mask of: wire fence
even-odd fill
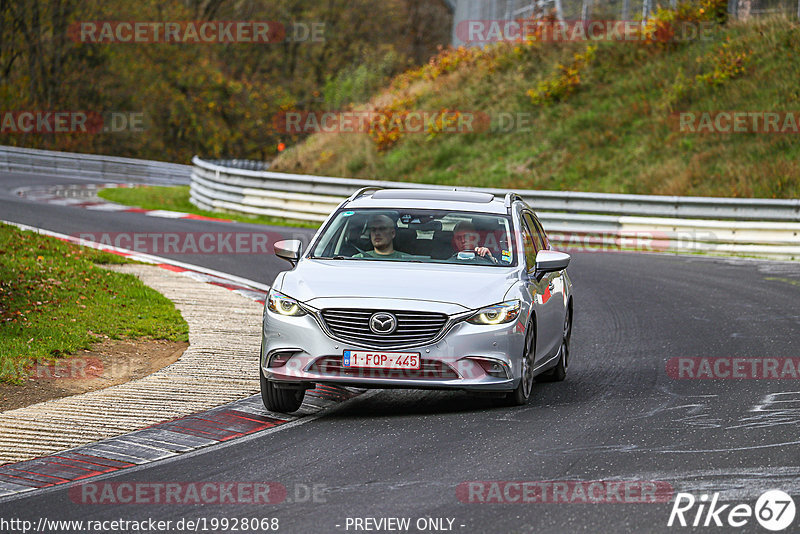
[[[462,40],[457,31],[459,24],[466,21],[509,20],[527,19],[554,12],[559,20],[618,20],[622,21],[645,20],[659,7],[676,7],[678,0],[495,0],[455,0],[452,43],[457,46],[470,44]],[[728,12],[730,17],[737,20],[745,20],[757,16],[782,14],[800,19],[800,0],[728,0]]]

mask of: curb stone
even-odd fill
[[[268,412],[261,403],[257,375],[263,305],[239,293],[228,284],[223,287],[195,279],[199,273],[176,272],[174,267],[126,264],[110,266],[115,271],[132,274],[173,301],[189,325],[190,346],[176,362],[146,377],[107,388],[0,413],[0,463],[0,496],[61,484],[166,458],[277,426],[320,411],[362,393],[359,389],[322,386],[308,392],[301,410],[292,416]]]

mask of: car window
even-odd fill
[[[333,216],[310,249],[309,257],[336,259],[407,261],[511,267],[516,264],[510,216],[504,215],[442,210],[426,210],[342,209]]]
[[[528,224],[522,224],[522,232],[524,252],[527,270],[529,271],[535,267],[537,249],[534,242],[531,232],[527,225]]]
[[[545,250],[549,249],[550,247],[549,241],[546,232],[545,232],[541,223],[538,218],[534,214],[533,219],[535,225],[535,229],[539,236],[542,243],[542,249]]]
[[[536,251],[547,249],[544,241],[543,232],[530,212],[524,212],[524,217],[525,221],[531,232]]]

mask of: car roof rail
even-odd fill
[[[351,201],[366,193],[370,191],[375,191],[383,189],[383,187],[375,186],[368,186],[362,188],[358,190],[349,197],[346,201]]]
[[[512,192],[506,194],[504,201],[504,207],[510,209],[514,201],[520,201],[524,202],[523,198],[519,194]]]

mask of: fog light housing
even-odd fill
[[[507,364],[503,361],[489,358],[482,358],[473,357],[468,358],[479,365],[488,376],[499,378],[508,379],[510,378],[510,371]]]
[[[289,360],[293,355],[295,351],[284,351],[280,352],[275,352],[271,354],[268,359],[268,368],[274,368],[283,367]]]

